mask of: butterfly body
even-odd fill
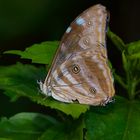
[[[76,101],[82,104],[97,105],[103,105],[111,101],[111,99],[114,95],[114,90],[112,77],[111,72],[108,66],[106,43],[106,30],[107,18],[108,14],[104,6],[98,4],[88,9],[75,19],[67,29],[63,37],[51,67],[49,72],[45,80],[44,84],[40,84],[41,89],[45,95],[50,96],[59,101],[72,103]]]

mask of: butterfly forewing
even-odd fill
[[[107,19],[108,13],[105,7],[99,4],[90,8],[85,11],[74,20],[67,29],[62,39],[59,47],[51,67],[49,74],[48,74],[43,86],[43,90],[44,94],[48,95],[48,91],[51,96],[57,100],[64,102],[73,102],[77,101],[82,104],[99,105],[103,103],[103,102],[107,103],[114,94],[114,90],[112,78],[110,70],[107,64],[107,53],[105,39]]]
[[[104,6],[100,5],[96,5],[96,6],[91,7],[85,11],[74,20],[67,29],[63,37],[62,38],[60,45],[60,47],[57,52],[57,56],[53,65],[53,69],[54,69],[58,66],[56,65],[63,63],[66,59],[67,61],[68,57],[71,53],[73,54],[88,48],[95,47],[95,45],[93,44],[102,44],[102,46],[105,46],[105,42],[106,20],[108,15],[106,10]],[[103,49],[103,52],[105,56],[106,54],[106,49],[102,48],[99,49]],[[97,48],[93,48],[96,49],[98,49],[98,45]],[[101,54],[101,51],[100,52]]]

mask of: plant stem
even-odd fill
[[[135,98],[136,88],[136,82],[134,77],[133,79],[133,77],[129,75],[130,73],[128,72],[129,74],[128,73],[127,76],[128,86],[127,90],[129,97],[130,100],[133,100]]]

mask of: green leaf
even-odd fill
[[[48,129],[46,131],[40,138],[39,140],[57,140],[55,139],[60,140],[83,140],[83,132],[84,124],[82,120],[81,119],[77,119],[77,120],[69,122],[68,124],[67,122],[64,124],[60,124],[62,125],[56,126],[56,125],[51,127]]]
[[[127,86],[123,78],[117,74],[115,72],[114,74],[115,80],[125,89],[127,89]]]
[[[129,71],[129,62],[126,56],[125,51],[124,52],[123,50],[122,55],[123,66],[126,73]]]
[[[33,63],[35,63],[46,64],[51,65],[51,63],[58,47],[59,42],[57,41],[46,41],[48,42],[44,42],[40,44],[36,44],[31,46],[24,51],[16,50],[12,50],[4,52],[6,54],[16,54],[21,56],[21,58],[30,59],[31,59]]]
[[[133,54],[128,57],[131,59],[140,59],[140,52]]]
[[[36,67],[29,65],[23,65],[19,63],[15,64],[17,65],[9,66],[1,66],[0,69],[0,89],[1,89],[5,90],[5,94],[10,97],[13,101],[17,99],[18,97],[23,96],[27,96],[28,93],[28,97],[32,97],[37,95],[38,93],[38,87],[37,80],[42,78],[45,77],[44,69],[43,68],[37,69]]]
[[[129,55],[129,58],[132,59],[140,59],[140,40],[138,41],[137,41],[130,43],[126,45],[127,47],[127,51]]]
[[[46,98],[45,100],[45,94],[44,96],[40,93],[39,92],[39,85],[37,84],[37,80],[44,79],[46,74],[45,70],[42,68],[40,68],[40,69],[30,65],[23,65],[18,63],[18,64],[12,66],[4,67],[0,67],[0,89],[3,89],[5,94],[10,97],[12,101],[17,99],[18,97],[22,96],[30,98],[33,101],[37,103],[45,106],[48,107],[59,110],[63,112],[68,115],[70,115],[74,118],[78,118],[81,114],[82,113],[86,112],[89,107],[90,106],[78,104],[68,104],[56,101],[57,100],[50,98]]]
[[[118,49],[119,50],[122,52],[122,51],[126,49],[126,45],[125,44],[121,38],[115,34],[109,29],[107,33],[108,36],[113,43]]]
[[[0,137],[8,138],[14,140],[36,140],[48,129],[53,125],[58,125],[59,123],[53,118],[49,116],[47,116],[37,113],[20,113],[14,116],[9,119],[5,118],[2,118],[0,122]]]
[[[78,118],[81,114],[86,112],[89,108],[89,106],[87,105],[77,104],[71,103],[73,104],[64,103],[57,101],[51,98],[46,98],[46,100],[43,100],[41,96],[41,98],[37,97],[39,98],[33,98],[31,99],[39,104],[43,105],[47,107],[48,106],[52,108],[53,109],[57,109],[63,112],[68,115],[71,115],[74,119]]]
[[[79,119],[75,120],[71,119],[60,123],[55,119],[49,116],[46,116],[42,114],[36,113],[20,113],[14,116],[9,119],[6,118],[2,118],[0,122],[0,137],[2,137],[6,139],[21,140],[55,140],[53,139],[62,140],[83,140],[83,130],[85,126],[82,118],[80,117]]]
[[[126,44],[127,50],[130,55],[132,55],[136,53],[140,53],[140,40],[138,41],[132,42],[128,44]]]
[[[11,140],[13,139],[7,138],[0,138],[0,140]]]
[[[129,101],[123,98],[117,97],[115,102],[114,105],[110,105],[105,107],[94,107],[89,111],[86,113],[85,118],[85,123],[87,131],[86,137],[87,139],[85,140],[98,140],[102,139],[107,140],[139,140],[140,136],[140,119],[139,121],[140,113],[140,101]]]

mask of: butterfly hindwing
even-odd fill
[[[68,60],[63,63],[59,66],[57,68],[51,76],[51,82],[52,88],[54,92],[52,96],[56,97],[56,95],[64,101],[62,102],[72,102],[76,100],[81,103],[86,104],[90,104],[95,105],[99,104],[108,97],[112,97],[112,93],[113,87],[110,86],[111,78],[110,76],[109,78],[110,70],[106,62],[103,57],[99,55],[91,50],[88,51],[83,53],[83,52],[76,54],[75,56]],[[103,61],[99,61],[100,58]]]

